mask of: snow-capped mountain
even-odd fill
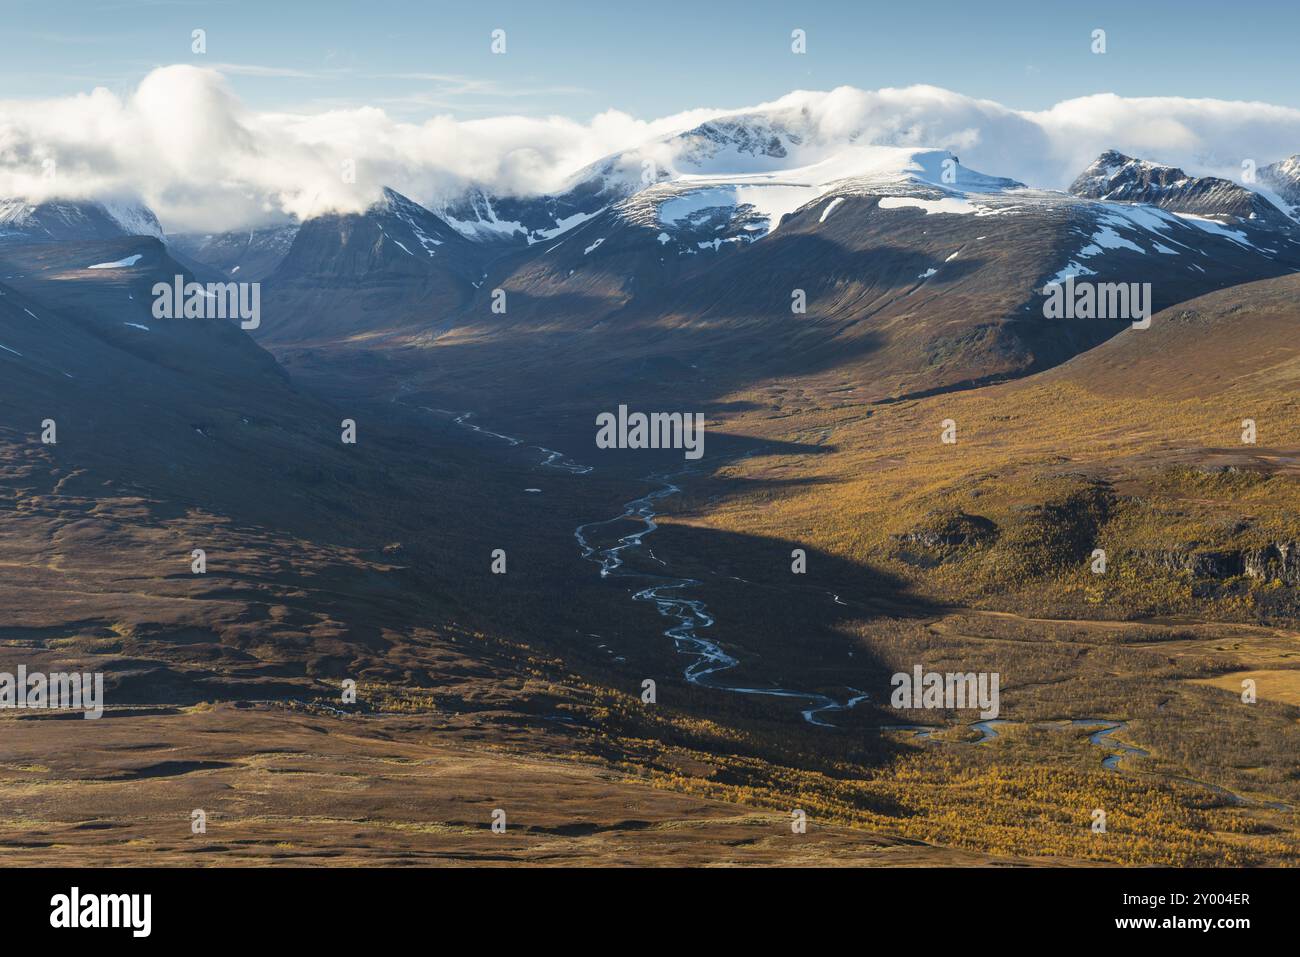
[[[458,232],[478,242],[551,246],[605,211],[619,209],[625,217],[646,224],[657,221],[664,245],[683,243],[698,250],[754,241],[775,229],[783,215],[812,200],[839,181],[860,180],[858,188],[882,194],[903,192],[955,199],[966,193],[1000,194],[1023,186],[997,177],[979,178],[945,151],[861,144],[862,131],[824,130],[804,111],[792,109],[723,117],[606,158],[579,171],[555,194],[527,197],[494,195],[478,187],[433,208]],[[1264,189],[1256,191],[1225,179],[1189,176],[1182,170],[1108,151],[1079,176],[1068,192],[1077,198],[1157,207],[1170,213],[1247,229],[1289,227],[1287,215]],[[1300,208],[1299,162],[1266,167],[1259,178]],[[950,180],[954,169],[961,181]]]
[[[1013,180],[972,171],[946,150],[851,145],[807,166],[780,166],[810,151],[789,132],[779,135],[766,125],[760,136],[741,136],[734,128],[694,141],[689,160],[705,172],[683,173],[637,191],[545,246],[545,255],[556,254],[559,269],[576,271],[591,257],[607,257],[636,248],[660,261],[679,257],[716,255],[757,243],[779,230],[783,218],[817,203],[819,226],[837,215],[851,197],[869,198],[875,211],[918,209],[929,215],[968,217],[987,223],[978,231],[994,236],[1013,220],[1039,223],[1043,232],[1059,239],[1052,266],[1043,278],[1105,273],[1102,261],[1118,254],[1182,258],[1163,260],[1157,272],[1173,269],[1201,277],[1255,257],[1287,263],[1300,261],[1300,249],[1287,218],[1261,196],[1223,180],[1188,178],[1178,171],[1111,153],[1105,154],[1078,178],[1071,193],[1029,188]],[[723,171],[724,162],[741,167],[741,171]]]
[[[459,197],[433,205],[439,216],[464,236],[478,242],[524,245],[548,241],[580,224],[614,203],[631,195],[643,185],[639,180],[643,169],[635,156],[625,154],[605,159],[572,175],[561,189],[552,194],[537,196],[496,195],[480,187],[472,187]],[[667,177],[666,172],[650,174],[655,179]]]
[[[1300,153],[1283,160],[1260,168],[1257,172],[1257,183],[1263,193],[1270,194],[1270,198],[1294,219],[1300,220]]]
[[[474,187],[455,200],[435,206],[438,213],[446,222],[466,237],[480,242],[526,244],[548,240],[577,225],[624,195],[622,191],[606,191],[596,183],[583,183],[560,194],[536,197],[497,196],[480,187]]]
[[[859,133],[826,135],[803,111],[793,110],[776,113],[751,113],[717,119],[600,160],[574,173],[558,191],[544,196],[498,196],[476,186],[449,201],[433,204],[440,216],[467,237],[483,242],[547,243],[609,207],[655,186],[705,177],[720,180],[768,176],[771,185],[777,185],[781,172],[806,185],[834,178],[874,172],[886,147],[858,147]]]
[[[658,229],[656,240],[664,251],[690,255],[707,250],[717,251],[728,243],[750,244],[775,232],[783,217],[825,196],[873,195],[881,198],[882,209],[912,206],[940,211],[976,210],[969,200],[973,196],[993,197],[1025,187],[1014,180],[988,176],[962,166],[958,158],[948,151],[879,146],[853,146],[809,166],[754,172],[705,172],[683,175],[640,191],[614,208],[616,215],[631,223]],[[780,141],[771,139],[757,156],[768,159],[775,157]],[[698,156],[700,166],[717,167],[718,150]],[[836,205],[829,205],[824,215],[832,216]]]
[[[1151,205],[1177,213],[1258,221],[1273,225],[1282,225],[1284,217],[1281,210],[1260,194],[1234,182],[1216,177],[1194,177],[1177,168],[1130,157],[1116,151],[1106,151],[1072,183],[1069,192],[1080,197]]]
[[[266,230],[176,239],[176,253],[236,278],[266,281],[266,320],[257,336],[284,344],[388,335],[435,338],[457,327],[491,338],[506,328],[599,333],[616,349],[674,328],[672,349],[727,349],[745,339],[753,356],[780,366],[792,349],[862,350],[882,393],[907,394],[1041,368],[1090,348],[1122,328],[1123,322],[1063,326],[1042,321],[1043,286],[1070,276],[1149,285],[1155,310],[1218,288],[1300,270],[1300,228],[1261,191],[1107,151],[1065,191],[1041,189],[968,168],[949,150],[869,144],[852,132],[826,132],[799,111],[729,116],[606,158],[577,172],[552,195],[503,197],[478,187],[430,209],[389,188],[362,214],[330,214]],[[1278,195],[1296,185],[1296,162],[1287,161],[1262,173]],[[791,320],[792,289],[807,295],[809,319]],[[488,300],[498,288],[510,298],[508,314]],[[709,329],[707,344],[678,327]]]
[[[765,124],[752,136],[730,126],[701,133],[670,171],[566,231],[490,263],[488,282],[443,328],[463,323],[467,334],[492,336],[500,329],[581,332],[587,349],[633,352],[647,344],[718,374],[739,351],[752,368],[780,370],[859,357],[861,379],[881,395],[909,395],[1031,371],[1060,362],[1103,341],[1128,325],[1121,321],[1048,321],[1043,314],[1044,287],[1069,276],[1148,286],[1152,311],[1224,287],[1300,269],[1300,244],[1282,213],[1240,217],[1174,202],[1169,190],[1158,198],[1176,210],[1135,200],[1040,189],[967,168],[947,150],[812,142],[797,131]],[[491,316],[484,289],[503,288],[512,302],[508,317]],[[804,298],[807,313],[791,311],[795,292]],[[1187,192],[1204,199],[1208,193],[1192,183]],[[1184,177],[1158,175],[1172,185]]]
[[[163,230],[154,213],[142,204],[133,201],[91,200],[69,201],[51,200],[35,204],[22,199],[0,199],[0,242],[38,242],[103,240],[129,236],[147,236],[164,239]]]
[[[297,229],[289,249],[275,273],[280,276],[315,277],[328,282],[343,281],[377,273],[422,275],[432,270],[447,270],[470,281],[482,278],[478,264],[481,253],[467,239],[436,214],[394,190],[385,188],[380,199],[362,214],[328,214],[308,220]]]

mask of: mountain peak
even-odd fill
[[[1123,166],[1136,161],[1133,157],[1127,155],[1117,150],[1111,149],[1101,153],[1091,168],[1100,167],[1110,168]]]
[[[276,279],[306,283],[318,288],[353,287],[369,284],[377,286],[404,279],[427,280],[436,275],[454,297],[467,296],[484,272],[479,249],[435,213],[392,188],[384,187],[378,200],[361,213],[334,213],[307,219],[294,233],[292,243],[275,268]]]
[[[391,187],[383,186],[381,192],[380,199],[371,205],[369,211],[383,213],[410,213],[416,211],[425,215],[432,215],[428,209]]]
[[[1214,176],[1198,177],[1190,176],[1180,168],[1131,157],[1115,150],[1104,151],[1069,187],[1070,194],[1088,199],[1153,205],[1175,213],[1277,222],[1285,221],[1285,217],[1278,208],[1261,195],[1235,182]]]
[[[112,239],[127,236],[151,236],[161,240],[165,238],[161,225],[151,210],[139,201],[125,199],[79,200],[53,198],[38,202],[16,198],[0,199],[0,241],[53,242]]]
[[[1257,180],[1264,190],[1272,193],[1275,201],[1285,209],[1293,219],[1300,219],[1300,154],[1295,154],[1285,159],[1261,168],[1257,172]]]
[[[1072,194],[1086,198],[1137,201],[1129,198],[1132,193],[1155,187],[1166,188],[1187,182],[1191,179],[1182,169],[1135,158],[1113,149],[1104,152],[1076,178],[1069,189]]]

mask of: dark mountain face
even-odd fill
[[[44,419],[57,421],[58,444],[41,448],[57,462],[184,501],[237,509],[247,516],[273,514],[277,497],[302,494],[281,482],[283,456],[300,456],[305,468],[337,456],[339,416],[324,405],[297,392],[275,360],[234,322],[211,318],[156,318],[151,293],[156,283],[172,283],[176,275],[192,278],[156,239],[139,238],[0,247],[0,331],[0,421],[20,447],[35,442]]]
[[[405,430],[385,408],[376,413],[344,398],[340,408],[304,390],[233,320],[155,317],[152,290],[189,274],[155,238],[0,245],[0,566],[0,598],[9,632],[108,640],[57,652],[79,659],[85,646],[113,704],[310,696],[322,676],[346,673],[411,676],[411,658],[392,654],[378,624],[402,631],[449,619],[445,593],[469,594],[479,579],[449,544],[434,540],[419,554],[441,573],[423,579],[394,567],[383,547],[405,539],[436,540],[460,516],[478,526],[507,483],[472,456],[452,473],[456,452],[429,457],[424,420]],[[44,641],[10,643],[8,662],[42,660]],[[357,421],[358,445],[343,444],[342,422]],[[192,572],[192,548],[206,552],[207,575]],[[459,585],[448,586],[446,568],[463,566]],[[440,666],[431,657],[425,685]],[[410,547],[402,552],[403,566],[414,562]]]
[[[467,239],[432,212],[391,190],[385,190],[383,199],[362,214],[333,214],[310,219],[300,227],[287,254],[267,280],[268,319],[258,334],[269,339],[283,340],[325,338],[372,331],[389,324],[429,323],[467,303],[485,276],[486,266],[500,251]]]
[[[1236,183],[1215,177],[1190,177],[1183,170],[1128,157],[1114,150],[1104,153],[1076,179],[1069,189],[1070,193],[1084,198],[1148,204],[1174,212],[1206,216],[1228,216],[1243,220],[1254,220],[1275,227],[1287,226],[1286,219],[1276,207],[1258,194]]]
[[[169,246],[186,258],[220,272],[226,277],[246,281],[259,281],[272,273],[287,255],[298,232],[298,224],[292,223],[253,229],[214,234],[175,234],[168,238]]]
[[[309,220],[298,231],[276,274],[281,278],[310,279],[341,285],[379,275],[421,276],[437,271],[471,282],[481,279],[480,251],[433,213],[392,190],[385,189],[383,198],[363,214],[330,214]]]
[[[0,242],[0,459],[8,467],[25,461],[37,489],[75,474],[102,495],[133,494],[210,509],[235,511],[250,520],[290,514],[284,503],[303,496],[303,488],[283,482],[286,462],[300,461],[306,475],[341,463],[337,414],[324,404],[298,393],[276,361],[230,318],[161,318],[155,307],[155,286],[200,280],[154,236],[127,236],[107,222],[103,207],[91,206],[85,217],[39,207],[23,221],[46,225],[40,242]],[[46,445],[39,440],[46,420],[54,422],[58,441]],[[112,239],[92,238],[105,230],[116,233]]]
[[[18,199],[0,200],[0,243],[27,243],[102,240],[135,235],[163,237],[163,230],[153,213],[145,206],[133,202],[110,203],[91,201],[50,201],[34,204]]]
[[[172,288],[178,275],[186,282],[199,279],[170,256],[169,249],[155,238],[135,237],[99,242],[69,242],[0,247],[0,277],[14,289],[112,347],[186,374],[221,376],[224,380],[274,378],[283,381],[283,375],[269,355],[238,327],[238,319],[162,319],[154,316],[155,286],[161,282]],[[78,377],[111,375],[112,369],[93,363]],[[41,348],[35,354],[53,359],[49,349]],[[71,362],[79,358],[74,351],[65,357]]]

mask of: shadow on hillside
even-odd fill
[[[625,604],[591,629],[622,665],[591,661],[592,673],[611,686],[634,688],[647,676],[657,681],[659,700],[700,719],[746,731],[753,753],[802,768],[816,767],[835,758],[871,766],[906,746],[896,738],[881,736],[881,726],[900,722],[889,702],[894,667],[876,652],[892,630],[943,613],[943,607],[911,593],[908,583],[885,571],[839,558],[799,541],[665,522],[637,547],[624,550],[625,565],[603,579],[589,562],[588,578],[575,586],[575,596],[593,611],[609,607],[610,595]],[[593,544],[608,548],[634,528],[629,522],[592,531]],[[635,593],[659,586],[653,600],[634,600]],[[797,550],[801,550],[804,572],[794,572]]]

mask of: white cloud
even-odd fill
[[[827,92],[797,92],[757,108],[786,116],[799,115],[828,141],[856,134],[862,143],[947,148],[958,154],[966,166],[995,175],[1008,176],[1036,186],[1064,189],[1103,150],[1116,149],[1139,157],[1182,167],[1192,174],[1239,178],[1243,160],[1254,159],[1259,166],[1300,152],[1300,110],[1261,103],[1168,97],[1126,98],[1107,93],[1068,100],[1042,112],[1017,111],[988,100],[979,100],[933,86],[867,91],[844,87]]]
[[[386,184],[427,203],[477,180],[498,191],[527,193],[555,189],[573,172],[588,163],[731,112],[705,108],[648,121],[612,109],[587,120],[509,116],[468,121],[439,115],[420,123],[401,122],[377,107],[325,111],[311,115],[258,113],[243,106],[217,71],[178,64],[153,71],[124,99],[102,88],[78,96],[42,101],[0,101],[0,196],[42,198],[139,195],[171,230],[236,228],[281,217],[363,209]],[[1300,151],[1300,111],[1266,104],[1173,98],[1124,98],[1107,94],[1068,100],[1042,112],[1022,112],[933,86],[867,91],[845,87],[825,92],[797,92],[759,107],[806,133],[809,149],[831,150],[847,141],[949,148],[972,168],[1042,186],[1063,187],[1103,149],[1113,148],[1201,173],[1237,176],[1245,158],[1264,164]],[[357,183],[345,183],[341,171],[345,160],[356,161]],[[653,145],[644,154],[669,163],[672,155]],[[55,179],[43,178],[43,159],[57,161]]]

